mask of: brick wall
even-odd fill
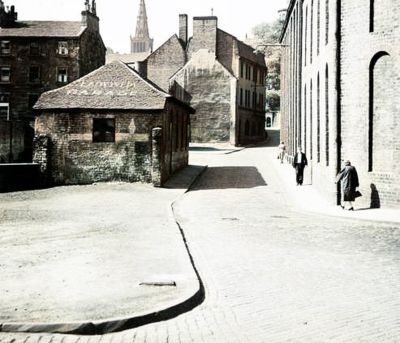
[[[103,181],[119,180],[133,182],[152,182],[152,176],[154,164],[160,167],[158,178],[162,184],[175,172],[188,164],[188,140],[187,136],[189,121],[188,112],[181,107],[169,104],[166,111],[136,113],[132,112],[116,112],[43,113],[37,117],[35,125],[35,142],[34,161],[42,166],[42,173],[47,174],[51,182],[57,184],[82,184]],[[92,142],[93,118],[115,118],[115,142]],[[161,161],[152,161],[152,129],[157,127],[161,128],[161,144],[160,149]]]
[[[310,160],[310,165],[306,172],[306,182],[312,182],[333,204],[336,200],[336,188],[333,183],[335,174],[342,166],[343,160],[351,160],[358,170],[363,197],[356,202],[361,206],[399,206],[400,174],[399,101],[398,94],[400,89],[399,74],[399,54],[398,50],[400,33],[396,18],[400,16],[400,9],[394,0],[376,1],[372,12],[370,8],[372,1],[364,0],[358,2],[340,1],[342,7],[338,7],[339,1],[305,0],[302,4],[296,0],[283,37],[283,43],[291,46],[283,53],[282,82],[282,140],[286,141],[292,154],[297,144],[301,145]],[[340,33],[337,19],[338,9],[340,9]],[[340,103],[337,99],[340,90]],[[340,54],[340,61],[336,60]]]
[[[369,0],[361,0],[357,2],[342,2],[342,91],[343,95],[341,112],[342,126],[342,158],[352,160],[357,168],[360,177],[361,191],[364,195],[360,200],[361,205],[369,206],[378,197],[381,206],[400,206],[400,101],[399,97],[400,89],[400,53],[398,48],[400,44],[400,28],[397,21],[400,16],[400,8],[397,0],[375,1],[374,16],[370,18]],[[370,19],[374,20],[371,33]]]

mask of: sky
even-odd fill
[[[189,37],[191,34],[192,16],[210,16],[213,8],[213,14],[218,17],[218,27],[241,40],[245,39],[246,34],[251,35],[251,29],[258,24],[272,21],[278,17],[278,10],[286,8],[289,0],[248,0],[244,1],[226,0],[145,0],[148,19],[150,37],[154,39],[154,48],[158,47],[171,36],[178,32],[178,16],[183,13],[189,15]],[[100,19],[100,31],[106,46],[121,53],[128,53],[130,48],[130,35],[134,35],[139,5],[139,0],[97,0],[97,13]],[[84,7],[84,0],[3,0],[6,6],[15,5],[19,20],[66,20],[79,21],[81,12]]]

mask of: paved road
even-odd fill
[[[196,150],[192,163],[199,164],[207,162],[209,167],[195,187],[175,204],[175,212],[183,229],[206,290],[206,298],[203,304],[192,311],[167,322],[158,323],[115,334],[91,337],[51,335],[0,335],[0,342],[48,343],[53,342],[162,342],[260,342],[400,342],[400,229],[397,225],[382,224],[294,212],[281,185],[272,160],[273,152],[267,148],[254,148],[228,154],[223,150]]]

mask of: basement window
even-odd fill
[[[93,142],[115,142],[115,118],[93,118]]]

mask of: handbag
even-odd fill
[[[354,196],[355,194],[355,198],[360,197],[362,196],[361,192],[357,190],[356,189]]]

